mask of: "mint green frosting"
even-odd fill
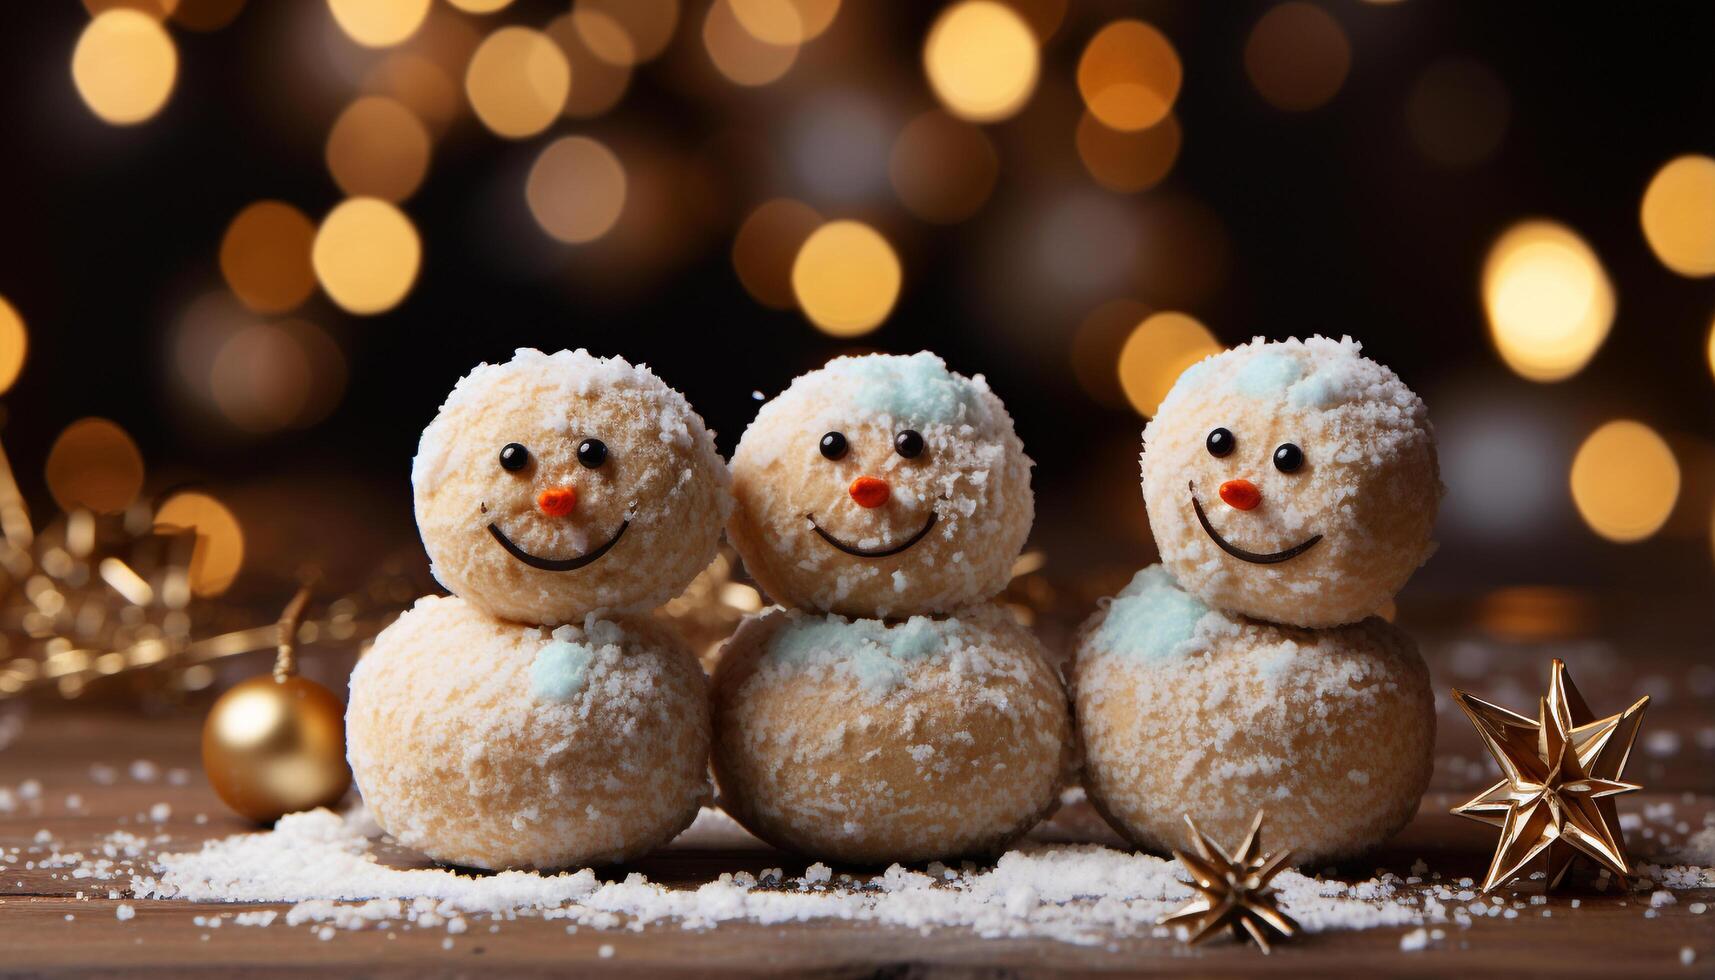
[[[871,692],[884,693],[904,683],[909,665],[929,659],[942,649],[943,636],[958,634],[960,623],[951,619],[938,623],[928,617],[915,617],[891,627],[879,620],[867,619],[848,621],[836,616],[796,616],[773,636],[766,655],[777,664],[808,665],[831,656],[837,658],[836,668],[851,675]]]
[[[595,650],[584,644],[557,640],[548,643],[538,650],[530,669],[531,689],[536,699],[542,701],[567,701],[585,688],[588,682],[589,667],[595,656]]]
[[[1180,588],[1164,566],[1158,564],[1141,569],[1126,587],[1111,601],[1105,618],[1094,634],[1098,649],[1141,659],[1159,659],[1183,652],[1195,634],[1198,622],[1211,611],[1205,604]]]
[[[837,359],[824,368],[829,374],[860,382],[852,402],[859,411],[888,415],[899,421],[923,424],[936,423],[979,422],[985,415],[977,383],[954,375],[940,358],[927,351],[911,355],[872,355]]]

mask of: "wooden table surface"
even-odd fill
[[[0,791],[11,789],[10,812],[0,805],[0,851],[24,851],[0,873],[0,974],[132,975],[141,970],[245,976],[309,972],[372,976],[693,972],[700,975],[811,972],[837,976],[941,974],[972,975],[1126,971],[1196,975],[1240,973],[1337,974],[1374,970],[1395,974],[1475,973],[1715,976],[1715,911],[1697,914],[1698,902],[1715,906],[1715,890],[1680,891],[1676,902],[1647,915],[1648,896],[1567,892],[1512,919],[1482,918],[1465,927],[1445,922],[1446,938],[1418,952],[1401,951],[1402,927],[1305,935],[1270,955],[1222,941],[1188,951],[1169,939],[1136,938],[1094,948],[1046,940],[991,940],[952,928],[928,932],[841,921],[770,927],[734,922],[698,932],[674,924],[569,934],[562,923],[524,917],[496,924],[475,920],[465,935],[401,927],[338,932],[324,941],[315,927],[207,927],[207,920],[251,907],[131,899],[127,881],[72,880],[64,869],[27,868],[43,830],[65,850],[85,850],[116,829],[162,838],[151,850],[192,850],[205,840],[253,829],[225,810],[200,775],[197,716],[144,719],[132,713],[38,704],[24,722],[1,717],[0,736]],[[1673,732],[1641,743],[1628,774],[1649,787],[1621,803],[1622,813],[1653,815],[1628,834],[1634,858],[1656,860],[1715,817],[1715,728],[1704,656],[1675,656],[1646,666],[1598,656],[1574,662],[1575,676],[1598,712],[1643,687],[1664,689],[1645,724],[1645,733]],[[1494,831],[1446,812],[1491,777],[1465,722],[1443,703],[1436,777],[1416,821],[1365,866],[1341,870],[1360,879],[1383,867],[1402,875],[1420,858],[1447,881],[1482,876]],[[778,867],[799,875],[807,862],[757,846],[710,850],[676,847],[602,876],[610,880],[638,870],[658,882],[694,886],[723,872]],[[1540,688],[1547,659],[1531,654],[1484,661],[1456,645],[1432,648],[1438,692],[1456,683],[1510,704]],[[1064,808],[1047,831],[1057,837],[1116,842],[1085,805]],[[157,828],[148,813],[163,802],[171,809]],[[124,922],[114,913],[122,900],[136,909]],[[1518,897],[1535,893],[1541,882],[1520,882]]]

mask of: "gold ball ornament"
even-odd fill
[[[209,782],[219,797],[238,814],[259,822],[271,822],[286,814],[335,804],[344,796],[351,779],[344,753],[344,706],[328,689],[300,676],[277,677],[270,675],[245,680],[224,693],[215,703],[206,720],[202,736],[203,763]]]
[[[348,790],[352,779],[345,755],[344,706],[326,687],[296,675],[295,642],[310,594],[306,586],[295,595],[280,618],[277,660],[272,674],[243,681],[217,699],[205,721],[202,737],[202,755],[206,776],[218,796],[238,814],[259,822],[271,822],[286,814],[336,804]]]

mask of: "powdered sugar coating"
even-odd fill
[[[1182,586],[1212,607],[1285,624],[1319,628],[1358,621],[1380,608],[1433,552],[1431,533],[1441,493],[1434,439],[1423,402],[1391,370],[1362,356],[1357,341],[1316,338],[1269,343],[1259,339],[1204,360],[1182,374],[1143,433],[1142,484],[1151,526],[1161,557]],[[1277,564],[1254,564],[1224,552],[1203,529],[1192,508],[1193,487],[1212,525],[1231,545],[1260,554],[1283,550],[1319,534],[1323,539],[1301,555]],[[1247,479],[1261,491],[1261,505],[1245,512],[1225,505],[1217,493],[1222,482]],[[1281,472],[1271,463],[1275,449],[1288,442],[1303,450],[1304,465],[1295,472]],[[1231,431],[1237,447],[1223,459],[1208,453],[1205,439],[1218,426]]]
[[[997,852],[1055,806],[1072,734],[1063,689],[1033,636],[996,605],[979,603],[943,620],[918,618],[895,624],[773,609],[746,620],[724,650],[714,680],[715,770],[724,807],[749,830],[772,844],[830,860],[863,863],[915,861]]]
[[[851,616],[901,616],[944,612],[1000,592],[1034,520],[1029,461],[1004,407],[980,375],[969,379],[948,370],[939,357],[923,351],[912,356],[876,355],[837,358],[800,378],[762,408],[737,445],[732,464],[737,507],[727,530],[747,569],[772,599],[784,605]],[[906,542],[934,516],[935,524],[919,542],[891,557],[861,557],[844,553],[817,535],[811,520],[849,547],[880,551]],[[891,494],[886,504],[869,509],[854,502],[847,489],[859,475],[887,481]],[[896,435],[907,428],[922,434],[925,451],[910,460],[895,451]],[[828,432],[842,432],[849,447],[843,459],[825,459],[818,446]]]
[[[1164,652],[1149,634],[1136,635],[1106,627],[1141,595],[1124,593],[1087,620],[1080,634],[1072,675],[1073,701],[1090,799],[1117,830],[1140,847],[1163,851],[1182,842],[1186,812],[1217,840],[1239,840],[1258,809],[1266,809],[1271,845],[1291,848],[1298,864],[1312,865],[1362,853],[1392,836],[1414,815],[1431,773],[1435,718],[1427,670],[1408,636],[1379,618],[1323,631],[1284,627],[1208,611],[1191,622],[1190,635]]]
[[[713,557],[731,506],[728,472],[706,427],[681,394],[667,386],[646,367],[577,350],[547,354],[523,348],[506,364],[481,364],[458,382],[422,436],[412,473],[417,522],[436,577],[446,588],[500,617],[533,624],[577,622],[592,612],[645,612],[676,596]],[[600,547],[629,522],[608,554],[586,567],[561,572],[535,568],[508,554],[488,529],[491,522],[523,551],[552,560],[580,556]],[[576,506],[565,516],[548,516],[536,506],[541,491],[569,487],[576,492]],[[607,459],[593,470],[577,461],[577,446],[590,437],[607,445]],[[499,453],[509,442],[526,446],[529,463],[515,473],[499,466]]]
[[[570,867],[627,860],[666,842],[691,822],[709,795],[706,762],[710,737],[706,683],[696,659],[661,627],[646,619],[601,620],[591,616],[582,626],[525,627],[493,619],[458,597],[426,597],[381,634],[353,672],[346,722],[348,761],[374,819],[402,843],[443,862],[491,869]],[[537,656],[544,650],[587,652],[579,683],[540,684]]]

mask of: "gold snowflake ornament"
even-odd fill
[[[1259,811],[1246,838],[1232,856],[1196,827],[1189,814],[1185,818],[1196,854],[1175,850],[1174,855],[1191,873],[1193,885],[1201,895],[1179,911],[1160,920],[1163,925],[1186,924],[1191,933],[1186,941],[1194,946],[1227,927],[1240,942],[1248,935],[1265,954],[1270,952],[1268,929],[1290,938],[1300,926],[1277,907],[1269,881],[1289,863],[1290,851],[1262,855],[1260,833],[1264,817]]]
[[[1471,720],[1504,774],[1502,780],[1451,812],[1501,828],[1499,843],[1481,888],[1485,893],[1509,879],[1545,850],[1548,856],[1547,889],[1559,885],[1575,857],[1582,854],[1624,880],[1631,872],[1613,798],[1642,788],[1620,780],[1649,699],[1646,695],[1621,713],[1597,719],[1574,686],[1562,661],[1555,659],[1548,695],[1539,700],[1538,718],[1534,720],[1457,690],[1452,695]]]

